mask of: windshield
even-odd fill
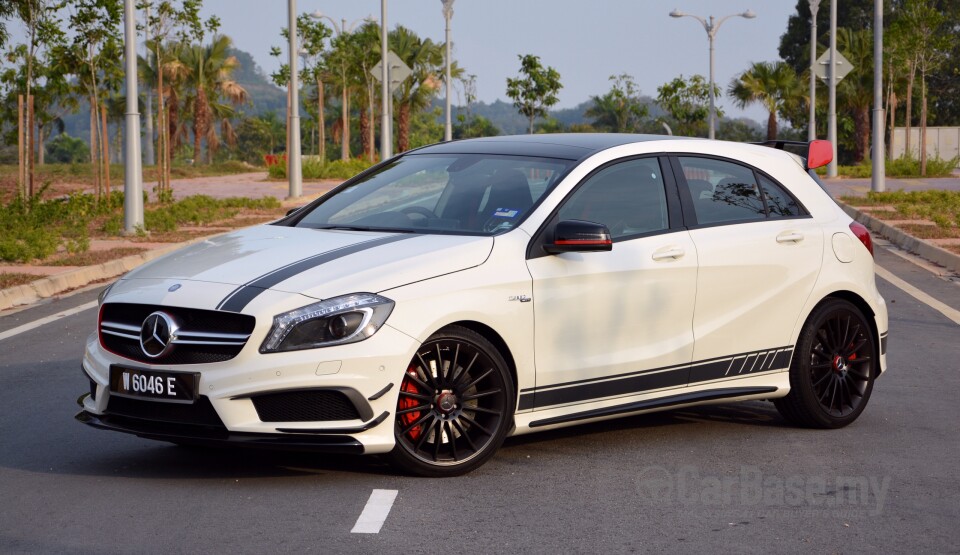
[[[566,160],[512,156],[473,154],[451,154],[447,155],[410,155],[402,157],[340,190],[309,211],[297,221],[296,226],[323,229],[345,229],[431,233],[452,233],[494,235],[511,229],[521,222],[544,194],[552,188],[573,162]]]

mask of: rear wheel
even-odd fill
[[[798,425],[820,428],[840,428],[854,421],[864,409],[871,394],[877,366],[875,341],[871,326],[858,308],[844,299],[832,299],[819,306],[808,319],[800,335],[790,369],[791,392],[785,397],[775,400],[775,406],[786,419]]]
[[[440,331],[424,343],[410,362],[401,384],[395,423],[396,446],[390,455],[391,460],[403,470],[422,476],[454,476],[466,473],[478,467],[492,457],[503,441],[511,421],[514,403],[514,387],[506,363],[495,347],[482,336],[466,328],[452,326]]]

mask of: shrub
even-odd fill
[[[324,163],[315,157],[303,157],[301,165],[301,172],[304,179],[333,179],[346,180],[367,169],[371,164],[364,159],[357,158],[346,160],[337,160]],[[264,157],[269,176],[276,179],[287,179],[287,162],[286,155],[268,155]]]
[[[47,160],[51,162],[72,164],[89,162],[89,151],[88,144],[80,138],[75,138],[65,133],[61,133],[48,142],[46,146]]]

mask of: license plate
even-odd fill
[[[192,403],[197,397],[197,385],[199,378],[199,373],[174,372],[158,371],[115,366],[111,366],[110,379],[110,388],[111,394],[124,397],[141,398],[171,402]]]

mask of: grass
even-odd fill
[[[944,228],[936,225],[912,224],[898,224],[897,227],[916,238],[923,239],[947,239],[960,238],[960,228],[955,227],[949,228]]]
[[[346,161],[338,160],[322,163],[318,158],[302,158],[301,172],[303,179],[335,179],[346,180],[370,167],[371,163],[364,159],[355,158]],[[268,174],[271,179],[286,179],[287,175],[285,158],[277,158],[276,163],[268,165]]]
[[[904,192],[903,190],[890,192],[869,192],[866,197],[859,197],[843,196],[840,200],[852,206],[858,207],[887,206],[892,207],[895,212],[889,215],[893,219],[909,219],[926,220],[932,222],[942,229],[956,229],[960,224],[960,192],[956,191],[933,190]],[[889,214],[889,210],[872,212],[878,217],[884,218]]]
[[[75,194],[51,200],[40,200],[45,191],[41,191],[28,201],[16,200],[0,208],[0,260],[25,263],[35,261],[52,260],[56,261],[88,252],[91,237],[114,237],[120,234],[123,224],[123,193],[113,194],[110,201],[98,200],[91,194]],[[144,215],[146,229],[152,232],[147,240],[154,242],[178,239],[174,237],[162,238],[164,234],[176,234],[181,226],[201,226],[222,225],[230,228],[242,226],[250,216],[265,221],[282,216],[284,212],[279,201],[272,196],[260,199],[240,198],[217,199],[199,195],[170,203],[146,205]],[[67,255],[57,254],[65,251]]]
[[[124,247],[120,247],[99,251],[91,251],[53,258],[43,261],[42,265],[49,266],[88,266],[100,264],[113,260],[144,252],[146,248]]]
[[[44,276],[22,273],[0,273],[0,290],[26,284],[41,278]]]

